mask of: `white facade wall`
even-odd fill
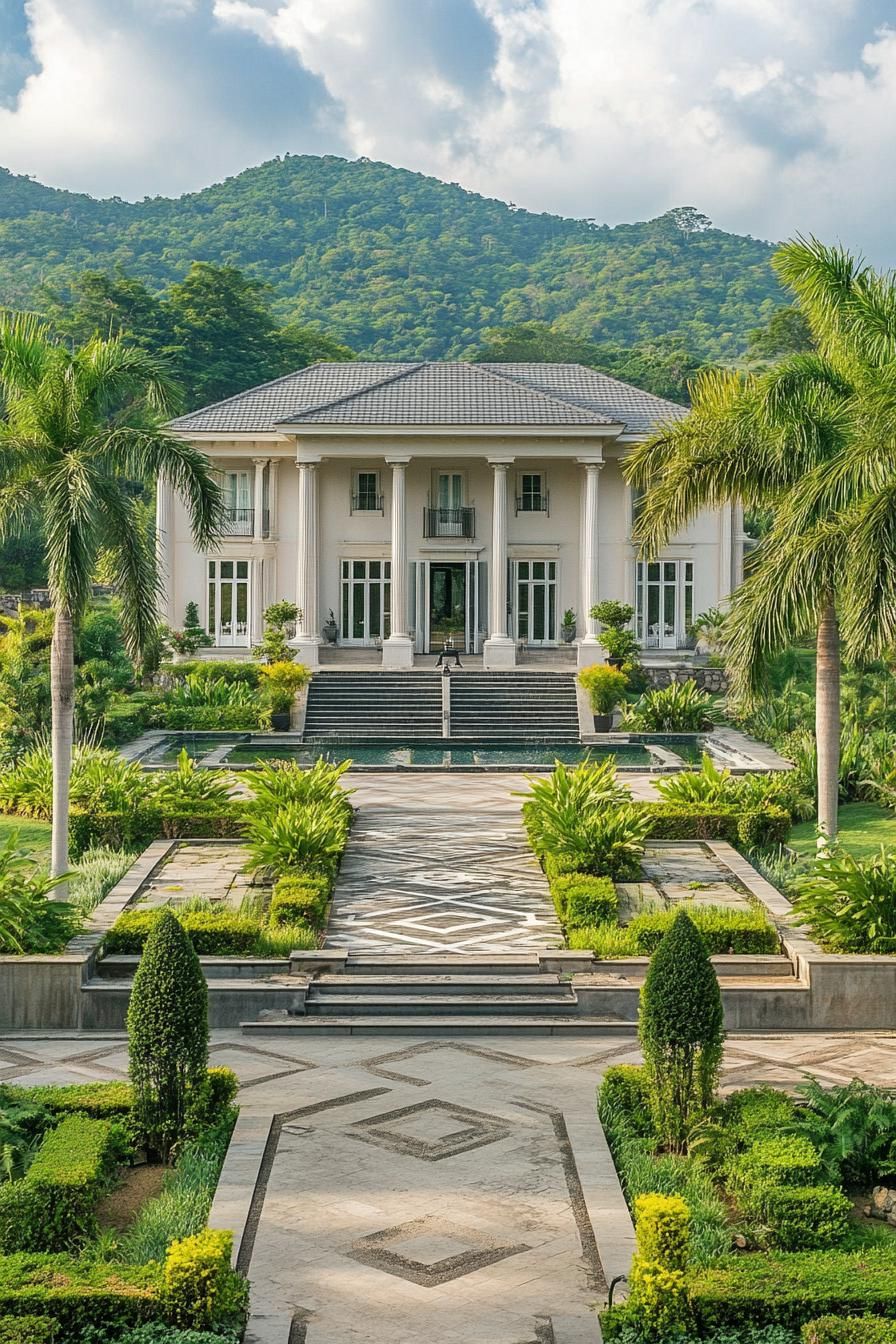
[[[582,564],[585,468],[576,458],[595,455],[594,441],[561,443],[504,436],[497,443],[466,438],[386,443],[331,437],[283,442],[201,442],[201,446],[218,468],[248,471],[251,491],[256,459],[278,461],[276,494],[267,537],[234,536],[222,542],[214,558],[195,553],[186,512],[177,499],[170,503],[168,619],[179,626],[187,602],[196,601],[203,621],[208,618],[208,559],[248,561],[256,568],[250,584],[250,631],[234,643],[245,646],[260,634],[261,607],[281,598],[296,600],[300,521],[297,453],[317,464],[319,614],[322,624],[331,610],[340,618],[342,561],[390,559],[392,469],[386,458],[393,453],[410,458],[405,471],[407,556],[411,572],[408,624],[417,631],[417,651],[423,647],[422,564],[461,561],[484,563],[488,579],[482,586],[478,630],[488,634],[487,582],[491,579],[493,472],[487,457],[513,458],[507,469],[507,553],[509,561],[543,561],[555,564],[557,618],[568,607],[577,613],[580,635],[584,628]],[[619,466],[625,445],[610,442],[604,446],[597,515],[597,588],[599,597],[635,603],[635,550],[631,543],[632,501]],[[665,548],[661,559],[693,562],[693,615],[725,602],[739,573],[740,526],[733,508],[704,514]],[[475,509],[475,535],[472,539],[424,537],[424,509],[436,503],[436,475],[440,470],[462,473],[464,505]],[[549,503],[548,512],[517,512],[520,472],[542,472]],[[383,512],[352,511],[356,471],[377,471]]]

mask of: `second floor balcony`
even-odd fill
[[[251,537],[255,535],[255,520],[256,512],[254,508],[234,507],[228,507],[225,511],[223,530],[225,536],[242,537]],[[269,511],[266,509],[262,511],[260,536],[267,537],[270,531]]]
[[[424,538],[450,538],[473,539],[475,535],[475,509],[471,507],[451,508],[429,507],[424,510]]]

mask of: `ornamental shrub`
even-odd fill
[[[27,1316],[5,1316],[0,1319],[0,1344],[53,1344],[59,1337],[57,1331],[57,1323],[52,1317],[29,1315]]]
[[[558,761],[549,775],[528,778],[528,791],[523,795],[522,816],[531,846],[543,863],[554,848],[554,839],[575,827],[580,817],[593,811],[618,806],[631,800],[630,792],[617,778],[614,757],[599,762],[587,758],[574,767],[569,767]]]
[[[222,1325],[243,1323],[248,1301],[248,1285],[230,1266],[233,1232],[207,1228],[196,1235],[172,1242],[168,1249],[164,1267],[161,1297],[168,1315],[174,1325],[200,1330]]]
[[[630,1275],[629,1309],[648,1338],[658,1339],[686,1330],[690,1321],[686,1273],[689,1255],[690,1211],[684,1200],[678,1195],[647,1194],[637,1197],[634,1208],[637,1248]]]
[[[73,1113],[108,1119],[126,1119],[130,1114],[133,1094],[131,1084],[120,1081],[82,1083],[67,1085],[45,1085],[16,1089],[16,1094],[22,1101],[44,1108],[53,1115],[60,1116]]]
[[[176,766],[173,770],[161,772],[155,777],[154,795],[156,803],[164,815],[170,812],[184,813],[198,806],[216,804],[223,809],[228,805],[232,778],[224,772],[199,768],[184,747],[179,753]]]
[[[628,686],[628,679],[623,671],[605,664],[593,664],[580,670],[577,677],[578,682],[588,694],[592,713],[596,715],[610,715],[625,697]]]
[[[829,1185],[813,1186],[774,1186],[760,1191],[757,1206],[768,1232],[767,1237],[769,1244],[785,1251],[798,1251],[830,1248],[842,1243],[849,1229],[850,1223],[851,1202],[841,1190]]]
[[[729,1178],[733,1186],[747,1195],[758,1197],[757,1192],[766,1187],[775,1186],[812,1186],[821,1175],[821,1158],[814,1146],[800,1135],[779,1134],[757,1140],[747,1150],[734,1158],[729,1169]]]
[[[682,903],[679,908],[684,911],[695,926],[709,956],[722,956],[730,953],[740,955],[768,955],[777,953],[780,949],[779,935],[763,911],[757,908],[746,910],[717,906]],[[674,909],[641,912],[633,917],[628,926],[628,931],[635,940],[639,955],[652,955],[671,928],[678,911]]]
[[[803,1327],[802,1336],[803,1344],[896,1344],[896,1320],[885,1320],[878,1317],[854,1317],[824,1316],[809,1322]]]
[[[48,1131],[23,1179],[0,1185],[0,1252],[7,1254],[31,1251],[60,1251],[76,1248],[96,1232],[94,1211],[97,1201],[129,1151],[124,1130],[113,1122],[73,1114],[65,1117],[55,1129]]]
[[[618,899],[613,881],[608,877],[597,877],[584,874],[571,874],[555,876],[550,884],[551,895],[559,918],[572,928],[614,921],[618,912]]]
[[[250,811],[271,815],[287,804],[334,803],[344,812],[347,822],[351,817],[350,790],[345,789],[340,780],[351,764],[350,759],[335,763],[320,756],[308,770],[290,761],[278,760],[260,763],[256,768],[242,776],[241,782],[247,786],[251,795]]]
[[[167,1160],[173,1145],[182,1137],[186,1124],[190,1095],[202,1086],[208,1061],[208,1024],[207,987],[194,947],[184,929],[168,910],[162,911],[150,932],[135,976],[127,1016],[131,1080],[134,1090],[133,1125],[149,1151]]]
[[[0,1257],[0,1319],[5,1315],[41,1314],[53,1317],[58,1324],[57,1344],[78,1340],[86,1326],[107,1327],[113,1339],[112,1327],[122,1328],[158,1315],[157,1288],[158,1266],[138,1267],[94,1261],[62,1254],[15,1254]]]
[[[249,870],[269,869],[278,874],[290,869],[307,869],[316,873],[335,875],[348,835],[349,818],[340,802],[334,798],[330,802],[289,803],[272,813],[256,812],[249,815],[246,828]]]
[[[332,885],[325,876],[312,874],[285,874],[277,880],[273,889],[268,914],[269,923],[273,926],[279,926],[303,923],[319,928],[323,923]]]
[[[695,681],[691,679],[682,683],[673,683],[663,688],[649,691],[642,695],[634,705],[626,707],[623,714],[623,728],[651,732],[691,732],[708,730],[721,721],[721,714],[710,696],[698,688]]]
[[[684,1151],[692,1121],[712,1103],[717,1083],[724,1039],[722,1000],[718,982],[700,934],[687,914],[680,910],[650,961],[641,997],[639,1016],[639,1038],[651,1086],[651,1096],[657,1132],[672,1151]]]
[[[228,910],[181,910],[169,907],[152,909],[136,909],[124,912],[105,936],[103,950],[105,955],[139,955],[144,951],[150,936],[164,914],[172,915],[187,934],[197,956],[228,956],[255,955],[260,930],[256,921]]]

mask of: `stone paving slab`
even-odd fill
[[[427,1039],[289,1038],[261,1048],[231,1032],[213,1033],[211,1061],[234,1068],[241,1080],[241,1112],[212,1211],[212,1225],[236,1229],[240,1262],[252,1281],[251,1344],[419,1344],[422,1340],[463,1344],[598,1344],[594,1306],[605,1298],[605,1284],[628,1269],[634,1235],[594,1107],[595,1086],[608,1065],[639,1061],[636,1037]],[[762,1082],[793,1088],[810,1073],[831,1084],[858,1076],[896,1086],[896,1033],[731,1035],[726,1046],[722,1078],[726,1090]],[[6,1080],[62,1082],[124,1077],[127,1061],[124,1039],[16,1036],[0,1039],[0,1075]]]

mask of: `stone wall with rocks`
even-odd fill
[[[881,1185],[874,1188],[870,1205],[865,1206],[864,1211],[866,1215],[885,1221],[892,1225],[896,1226],[896,1187],[890,1188]]]
[[[17,615],[20,606],[39,610],[47,610],[52,606],[49,590],[45,588],[25,590],[19,593],[10,593],[0,594],[0,615],[13,616]],[[97,584],[92,586],[92,594],[95,598],[100,597],[110,596],[113,590],[110,586]]]
[[[677,665],[660,665],[654,666],[647,663],[641,665],[653,688],[662,688],[674,683],[683,683],[689,680],[694,680],[699,688],[713,694],[723,694],[727,692],[729,684],[725,669],[720,667],[700,666],[684,663]]]

